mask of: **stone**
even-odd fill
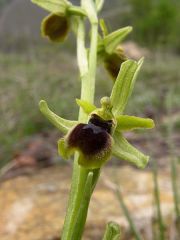
[[[72,167],[65,165],[57,165],[51,167],[35,171],[28,175],[9,179],[1,182],[0,187],[0,204],[1,208],[0,217],[0,239],[7,240],[53,240],[58,239],[63,225],[72,172]],[[147,240],[152,239],[152,231],[150,230],[152,225],[152,219],[155,213],[153,203],[153,188],[152,173],[149,171],[142,171],[126,166],[109,166],[103,168],[101,176],[92,198],[90,205],[86,227],[83,239],[88,240],[92,239],[97,240],[102,238],[106,223],[109,221],[115,221],[120,224],[123,233],[124,239],[132,239],[129,233],[127,220],[124,216],[117,198],[114,192],[114,187],[120,186],[123,197],[126,204],[137,227]],[[169,170],[162,170],[159,175],[159,182],[161,193],[161,197],[163,216],[169,222],[169,226],[172,226],[173,207],[173,202]],[[113,184],[117,181],[117,185]]]

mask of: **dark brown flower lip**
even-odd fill
[[[110,134],[111,132],[112,127],[113,123],[113,120],[103,120],[102,118],[95,114],[92,114],[90,119],[89,120],[88,124],[89,123],[95,124],[94,125],[99,127],[104,130],[108,133]]]
[[[97,154],[105,149],[107,149],[110,147],[111,143],[111,138],[108,132],[106,131],[102,128],[91,123],[86,124],[80,123],[74,128],[68,137],[68,145],[73,148],[78,148],[83,154],[88,155],[93,155]]]

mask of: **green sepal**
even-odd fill
[[[65,0],[31,0],[31,1],[39,6],[44,9],[48,11],[53,13],[57,13],[57,12],[65,15],[66,13],[67,8],[72,5],[71,4],[71,3]]]
[[[101,11],[102,8],[104,4],[104,0],[96,0],[95,3],[96,3],[96,7],[97,11]]]
[[[153,120],[149,118],[143,118],[132,116],[125,115],[121,115],[116,117],[117,124],[116,129],[118,131],[128,131],[141,128],[149,129],[154,128],[155,125]]]
[[[115,116],[120,115],[122,114],[130,96],[132,92],[136,78],[137,75],[141,67],[143,62],[143,58],[138,62],[132,60],[128,60],[122,63],[120,70],[115,83],[112,90],[110,98],[113,106],[113,113]]]
[[[84,100],[78,99],[76,99],[76,101],[77,105],[81,107],[86,114],[88,115],[96,109],[96,106]]]
[[[104,37],[104,44],[106,52],[110,54],[113,53],[116,48],[123,39],[132,31],[132,27],[128,26],[129,27],[125,27],[115,31],[109,34]]]
[[[87,176],[86,182],[85,183],[83,195],[82,199],[84,199],[81,202],[76,219],[73,233],[72,234],[72,239],[81,239],[84,227],[85,221],[86,220],[88,207],[90,200],[92,192],[93,178],[93,172],[89,172]]]
[[[61,138],[58,142],[58,152],[61,157],[66,160],[68,160],[73,153],[74,152],[73,149],[69,148],[68,146],[65,138]]]
[[[116,131],[115,132],[113,136],[114,142],[114,144],[112,148],[112,154],[117,157],[127,161],[134,164],[138,167],[141,168],[143,168],[147,165],[149,158],[150,157],[145,155],[136,148],[134,147],[124,138],[120,132]]]
[[[39,106],[40,110],[45,117],[55,126],[62,132],[65,134],[73,127],[79,123],[77,121],[73,121],[67,120],[63,118],[60,117],[50,110],[46,102],[47,101],[42,100],[39,102]]]
[[[70,5],[67,10],[67,12],[71,15],[79,16],[86,17],[87,15],[83,8],[82,8],[78,6]]]
[[[109,222],[108,224],[107,222],[105,234],[104,235],[103,240],[120,240],[121,233],[120,228],[118,224],[114,222]]]

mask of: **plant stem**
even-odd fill
[[[175,224],[177,232],[177,239],[179,239],[180,237],[180,210],[179,206],[180,200],[179,202],[180,197],[179,199],[178,183],[177,178],[178,180],[177,167],[177,159],[175,157],[171,156],[171,165],[170,163],[171,167],[171,178],[173,194],[174,203],[175,219]]]
[[[175,223],[177,231],[177,237],[180,237],[180,201],[179,193],[178,182],[177,164],[177,159],[174,155],[174,146],[172,141],[172,137],[173,127],[171,120],[169,124],[167,131],[168,129],[168,139],[167,144],[169,148],[170,154],[170,160],[171,176],[171,180],[173,196],[174,203],[175,219]]]
[[[171,160],[171,171],[172,187],[173,191],[174,203],[176,218],[176,219],[180,218],[180,214],[179,203],[180,202],[179,199],[178,189],[177,182],[177,161],[175,157],[172,157]]]
[[[129,211],[124,202],[121,191],[119,188],[116,188],[115,193],[122,209],[127,220],[129,224],[130,229],[132,232],[136,240],[142,240],[141,236],[134,223],[129,212]]]
[[[174,153],[174,144],[172,138],[173,131],[174,126],[171,117],[172,101],[172,97],[174,90],[175,89],[171,88],[170,89],[166,97],[165,105],[167,112],[168,117],[169,115],[169,123],[167,127],[167,144],[169,148],[170,158],[171,175],[171,179],[173,195],[174,205],[175,217],[175,221],[177,232],[178,238],[180,238],[180,200],[178,184],[177,162],[177,159]]]
[[[89,84],[88,74],[88,70],[89,72],[88,65],[87,52],[85,46],[85,31],[83,18],[81,18],[80,20],[79,18],[77,37],[77,57],[80,74],[81,84],[81,99],[87,100],[89,99],[88,92],[88,88],[85,87]],[[87,116],[82,109],[81,107],[79,110],[79,121],[86,122],[87,120]],[[92,93],[93,95],[94,98],[94,93]]]
[[[89,204],[86,204],[86,209],[84,209],[84,218],[79,220],[81,223],[81,227],[78,231],[78,237],[77,234],[75,239],[74,234],[76,226],[77,218],[78,216],[82,216],[78,214],[81,206],[83,202],[84,191],[87,180],[88,174],[91,172],[93,173],[92,186],[91,185],[92,193],[95,186],[99,176],[100,169],[92,170],[91,171],[78,165],[78,153],[75,154],[74,163],[72,181],[67,211],[63,228],[62,240],[80,240],[82,235],[87,214]],[[98,28],[97,24],[92,24],[91,31],[91,39],[89,57],[89,66],[86,53],[85,42],[85,31],[84,26],[83,19],[80,19],[78,28],[77,41],[77,55],[79,68],[80,72],[81,82],[81,99],[88,101],[92,104],[94,102],[95,80],[96,71],[97,53],[97,40]],[[87,122],[88,116],[82,112],[80,108],[79,117],[79,121],[83,122]]]
[[[89,90],[86,85],[86,89],[88,90],[89,94],[87,92],[88,96],[88,99],[90,103],[92,103],[94,102],[95,86],[95,80],[97,57],[97,48],[98,30],[98,24],[94,23],[96,24],[92,24],[91,33],[91,41],[89,57],[89,75],[88,73],[89,81]],[[91,94],[92,93],[94,94]]]
[[[170,118],[169,122],[170,121],[168,126],[167,129],[167,144],[169,148],[170,156],[170,160],[171,174],[171,178],[173,194],[174,203],[174,207],[176,218],[177,220],[180,216],[180,212],[179,203],[180,203],[179,198],[178,186],[177,182],[178,178],[177,169],[177,160],[175,156],[174,155],[174,145],[172,139],[173,128],[173,124]],[[167,108],[168,112],[168,116],[170,116],[169,108],[168,110]]]
[[[154,160],[153,163],[153,173],[154,187],[154,191],[155,203],[157,210],[157,217],[159,228],[159,238],[157,239],[161,240],[164,240],[165,238],[164,231],[165,229],[162,216],[161,210],[161,206],[159,193],[158,176],[157,168],[157,164]]]

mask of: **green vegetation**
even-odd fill
[[[8,1],[6,0],[0,0],[0,7],[5,6],[3,5],[7,4]]]
[[[159,46],[169,47],[180,50],[180,45],[178,40],[180,36],[179,26],[180,20],[180,15],[179,10],[180,6],[180,2],[175,0],[145,0],[147,1],[139,0],[129,0],[131,8],[132,8],[131,21],[134,27],[134,39],[147,46],[148,45],[152,47],[161,45]]]
[[[7,55],[3,54],[0,55],[0,69],[1,75],[0,100],[1,104],[0,106],[2,114],[0,127],[1,135],[0,139],[1,143],[1,147],[0,158],[5,161],[10,160],[13,147],[13,145],[26,136],[46,129],[50,126],[40,113],[38,107],[38,103],[41,98],[47,99],[55,111],[62,114],[67,117],[75,116],[77,108],[71,97],[78,97],[79,89],[78,90],[77,80],[74,73],[76,72],[76,65],[73,58],[67,54],[62,53],[58,55],[53,52],[49,52],[44,49],[39,50],[30,53],[20,54],[11,54]],[[70,112],[65,110],[67,105],[71,105],[72,107]],[[51,58],[46,57],[51,55]]]

